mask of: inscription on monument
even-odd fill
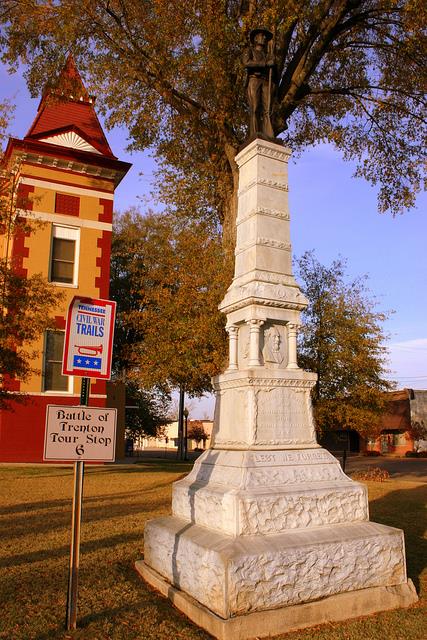
[[[263,465],[267,463],[280,464],[278,465],[289,463],[293,464],[298,463],[312,463],[325,462],[336,463],[335,459],[326,451],[322,450],[316,450],[312,451],[282,452],[264,454],[266,453],[257,453],[252,455],[252,462],[257,465],[259,464]]]
[[[286,442],[301,443],[315,443],[312,421],[307,408],[306,395],[308,391],[282,387],[270,389],[262,389],[257,392],[258,407],[256,441],[261,444]]]
[[[254,456],[254,461],[257,463],[264,463],[262,464],[268,463],[272,463],[276,462],[276,458],[277,458],[276,454],[258,454]]]

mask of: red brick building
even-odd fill
[[[16,260],[22,275],[40,273],[64,293],[63,303],[51,312],[56,321],[56,330],[46,332],[37,344],[30,346],[40,352],[33,366],[38,372],[27,382],[13,381],[13,391],[25,392],[28,399],[26,403],[14,403],[13,411],[0,410],[0,461],[38,462],[42,460],[46,404],[78,405],[80,400],[80,379],[61,375],[61,369],[66,311],[72,298],[77,295],[108,299],[114,190],[129,170],[130,165],[117,159],[112,152],[95,112],[93,98],[88,93],[70,56],[54,90],[45,90],[33,123],[23,139],[10,139],[2,162],[3,168],[19,162],[19,194],[27,200],[26,207],[18,212],[21,216],[32,216],[43,223],[30,234],[0,239],[0,252],[3,258],[6,252]],[[91,405],[96,406],[116,406],[118,390],[102,380],[91,385]],[[111,396],[107,401],[107,386]]]
[[[427,390],[402,389],[397,391],[393,391],[386,394],[386,409],[381,417],[380,436],[365,440],[356,430],[336,430],[325,432],[320,439],[320,444],[330,450],[339,452],[344,450],[355,453],[367,451],[376,451],[381,454],[401,456],[416,449],[423,450],[427,449],[427,440],[415,440],[413,425],[420,425],[425,428],[417,429],[418,432],[427,434]]]
[[[415,445],[413,434],[411,432],[412,426],[416,420],[426,420],[427,416],[427,392],[421,390],[403,389],[388,393],[386,409],[381,419],[382,427],[380,435],[375,439],[370,439],[367,444],[367,450],[377,451],[382,454],[404,455],[408,452],[414,451]]]

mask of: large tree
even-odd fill
[[[118,304],[115,352],[115,367],[118,374],[146,389],[156,388],[168,392],[175,387],[183,387],[191,395],[199,395],[210,388],[210,379],[221,367],[225,348],[225,334],[222,321],[217,310],[229,275],[224,272],[222,250],[219,235],[203,223],[188,225],[173,217],[160,214],[141,215],[137,210],[130,210],[115,221],[112,248],[112,275],[111,294]]]
[[[345,261],[338,259],[329,266],[322,265],[312,252],[307,252],[298,260],[298,270],[303,290],[309,301],[309,305],[303,313],[303,323],[299,340],[299,363],[301,367],[317,373],[318,379],[312,397],[316,421],[320,430],[337,429],[354,429],[364,435],[375,435],[380,429],[380,417],[385,405],[386,397],[384,392],[390,390],[392,386],[388,380],[387,357],[383,324],[388,314],[378,311],[367,287],[365,278],[359,278],[349,281],[345,271]]]
[[[166,425],[169,421],[168,414],[170,407],[170,400],[169,396],[156,388],[150,389],[144,389],[137,383],[130,381],[126,381],[126,436],[134,441],[139,437],[144,436],[148,437],[153,436],[157,437],[162,434]]]
[[[109,113],[109,125],[126,124],[133,148],[153,147],[161,166],[161,197],[172,203],[177,210],[191,216],[219,215],[227,244],[233,243],[238,171],[233,157],[247,134],[247,112],[241,55],[251,29],[262,25],[272,29],[279,82],[273,106],[273,131],[295,150],[328,140],[348,158],[357,162],[357,174],[379,186],[379,210],[397,212],[412,205],[421,184],[425,135],[426,37],[427,8],[423,0],[196,0],[192,3],[142,0],[3,0],[0,12],[2,60],[15,67],[20,61],[29,65],[27,75],[32,94],[40,92],[47,78],[54,78],[70,49],[92,88],[99,96],[98,107]]]
[[[143,288],[147,283],[147,268],[144,256],[144,241],[139,234],[141,230],[141,217],[136,209],[122,215],[116,214],[114,220],[111,262],[110,285],[110,297],[117,302],[117,311],[113,355],[113,377],[124,382],[126,389],[126,403],[128,407],[126,418],[126,428],[127,436],[133,439],[142,435],[152,436],[157,435],[159,428],[167,423],[170,406],[170,394],[167,388],[154,386],[147,388],[144,380],[132,374],[135,367],[135,358],[133,352],[137,344],[143,339],[144,333],[140,328],[138,320],[140,314],[144,312],[146,296]]]

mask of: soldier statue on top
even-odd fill
[[[271,106],[275,85],[275,64],[273,51],[270,45],[273,35],[270,31],[264,28],[252,29],[249,36],[250,43],[243,55],[243,60],[247,73],[247,96],[250,113],[249,132],[250,137],[260,134],[266,137],[274,139],[274,134],[271,122]]]

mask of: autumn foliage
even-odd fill
[[[247,135],[247,109],[245,93],[245,74],[241,59],[251,29],[261,25],[271,29],[279,81],[272,105],[274,130],[295,152],[323,141],[332,143],[347,160],[355,160],[357,173],[379,188],[379,210],[397,213],[412,205],[422,184],[425,138],[426,36],[427,8],[422,0],[200,0],[189,2],[117,0],[69,0],[26,2],[3,0],[0,15],[1,33],[0,44],[3,60],[14,67],[21,62],[28,64],[27,80],[33,94],[40,93],[47,79],[56,77],[71,50],[91,92],[98,95],[97,108],[107,114],[109,125],[126,125],[132,149],[153,148],[160,165],[159,196],[184,216],[221,220],[227,244],[232,244],[236,211],[237,171],[234,156]]]
[[[145,216],[134,209],[119,217],[115,224],[112,251],[112,296],[119,303],[116,336],[116,369],[145,388],[157,387],[166,390],[184,385],[189,395],[199,395],[210,388],[210,378],[220,370],[223,362],[225,347],[224,323],[217,309],[230,276],[224,271],[221,239],[203,224],[180,225],[172,216],[149,214]]]
[[[312,252],[306,252],[298,262],[298,270],[302,289],[309,301],[309,305],[303,314],[299,345],[299,366],[317,373],[317,382],[313,392],[314,413],[319,430],[344,429],[353,429],[366,436],[377,434],[381,428],[381,417],[386,405],[386,393],[392,386],[388,380],[387,353],[383,324],[388,314],[377,310],[376,303],[371,296],[363,277],[349,282],[345,270],[345,261],[337,259],[328,267],[321,264]]]

